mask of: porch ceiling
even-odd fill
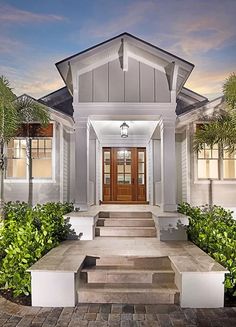
[[[139,121],[125,120],[129,127],[128,132],[128,138],[133,140],[137,139],[137,141],[141,139],[146,141],[150,140],[158,124],[158,121]],[[91,121],[91,123],[97,136],[99,140],[101,140],[105,138],[118,139],[122,140],[120,136],[120,125],[125,121],[123,120],[113,120],[115,121],[106,120],[96,121],[98,120],[94,121]]]

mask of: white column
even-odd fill
[[[82,210],[87,210],[89,201],[89,135],[90,125],[88,120],[84,121],[76,121],[75,124],[75,206],[78,207]]]
[[[177,210],[176,199],[176,167],[175,144],[175,119],[167,120],[163,119],[160,123],[161,141],[161,180],[162,196],[161,209],[164,211],[172,211],[172,212]]]

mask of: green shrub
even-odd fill
[[[178,211],[190,217],[189,220],[188,233],[189,239],[212,257],[230,271],[230,273],[226,275],[225,284],[225,289],[231,294],[236,295],[236,222],[232,217],[232,212],[221,207],[217,206],[213,206],[191,207],[188,203],[184,203],[178,206]]]
[[[10,202],[5,205],[4,210],[5,219],[0,228],[0,287],[6,289],[11,289],[14,295],[18,296],[23,294],[30,295],[30,273],[26,272],[29,267],[44,255],[51,249],[59,244],[62,240],[66,239],[70,231],[70,225],[64,220],[63,215],[73,210],[73,204],[49,203],[42,205],[38,205],[33,208],[29,207],[26,203],[15,202],[15,203]]]

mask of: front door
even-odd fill
[[[114,202],[117,203],[133,203],[137,202],[144,203],[146,202],[146,152],[145,148],[135,148],[103,148],[103,202],[110,203]]]

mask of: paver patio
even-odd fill
[[[114,304],[80,304],[72,308],[50,308],[26,307],[12,303],[0,297],[0,327],[54,327],[78,327],[82,326],[95,327],[103,327],[107,326],[118,327],[122,327],[135,326],[140,327],[145,326],[150,327],[154,326],[169,327],[176,327],[183,326],[192,327],[197,326],[210,327],[231,327],[236,326],[236,308],[204,309],[183,309],[176,305],[136,305]]]

